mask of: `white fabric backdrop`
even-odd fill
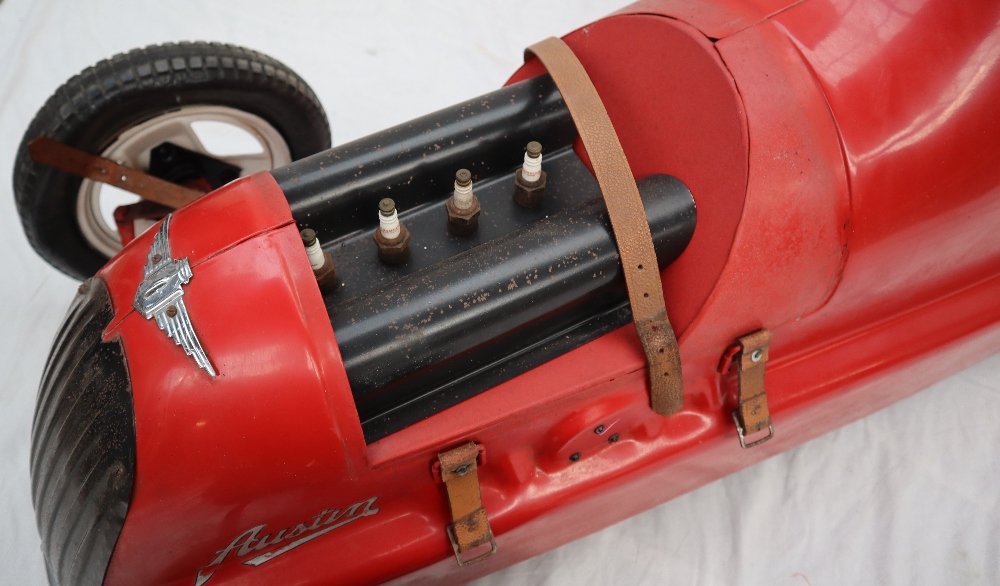
[[[25,240],[14,207],[10,181],[15,150],[33,114],[65,79],[104,57],[146,44],[182,40],[213,40],[244,45],[272,55],[298,71],[318,93],[330,117],[335,143],[339,144],[499,87],[519,65],[524,47],[547,36],[564,34],[615,10],[624,0],[574,2],[434,3],[348,3],[179,0],[169,3],[148,0],[76,2],[5,0],[0,4],[0,295],[0,584],[46,584],[28,486],[29,435],[36,391],[49,346],[77,285],[37,258]],[[1000,584],[1000,465],[995,448],[1000,441],[1000,354],[878,414],[596,534],[482,580],[479,584],[786,584],[790,585],[855,584]]]

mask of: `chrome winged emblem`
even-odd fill
[[[155,318],[157,326],[182,347],[186,354],[193,357],[196,363],[214,378],[216,373],[198,339],[183,300],[184,291],[182,286],[190,281],[193,275],[188,259],[172,260],[168,235],[171,215],[167,215],[155,236],[144,269],[144,277],[137,290],[134,305],[135,309],[144,315],[146,319]]]

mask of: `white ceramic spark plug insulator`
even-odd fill
[[[540,152],[537,157],[531,157],[529,153],[526,152],[524,156],[524,160],[522,168],[522,177],[525,182],[530,183],[535,183],[541,178],[541,172],[542,156]]]
[[[379,213],[380,227],[380,233],[385,239],[392,240],[396,238],[400,235],[400,224],[398,218],[397,212],[394,208],[389,216],[387,216],[380,211]]]
[[[460,209],[467,209],[471,207],[473,202],[473,195],[472,184],[471,182],[463,186],[457,181],[454,182],[454,206]]]
[[[306,250],[312,270],[319,270],[325,265],[325,259],[323,251],[319,243],[318,239],[314,239],[310,245],[306,246]]]

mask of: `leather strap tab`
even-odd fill
[[[774,435],[768,407],[765,386],[765,366],[768,359],[768,352],[771,336],[768,330],[763,329],[738,339],[738,344],[740,349],[735,358],[738,371],[738,409],[734,414],[740,435],[741,445],[748,447],[759,444]],[[751,444],[744,444],[744,436],[758,432],[768,428],[771,432],[768,437]]]
[[[649,364],[652,410],[667,417],[680,409],[684,403],[679,351],[675,334],[667,316],[657,261],[647,218],[636,183],[615,130],[597,91],[583,66],[566,43],[553,37],[526,48],[525,57],[535,56],[543,63],[560,91],[574,121],[603,193],[622,262],[634,321]]]
[[[184,206],[201,197],[203,193],[158,178],[138,170],[121,165],[112,160],[98,156],[64,144],[45,136],[40,136],[28,143],[28,154],[33,161],[91,180],[106,183],[135,194],[146,200],[176,209]]]
[[[479,449],[476,443],[470,442],[455,449],[439,454],[440,474],[448,495],[453,521],[448,530],[459,566],[463,566],[480,561],[496,552],[496,543],[485,511],[482,505],[477,464]],[[464,560],[462,554],[486,544],[491,544],[492,550],[470,560]]]

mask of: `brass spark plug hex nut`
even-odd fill
[[[374,235],[374,239],[378,247],[378,254],[381,261],[388,265],[396,265],[404,263],[408,260],[410,253],[409,247],[410,239],[410,235],[407,229],[401,225],[400,235],[396,238],[392,240],[385,239],[377,229]]]

